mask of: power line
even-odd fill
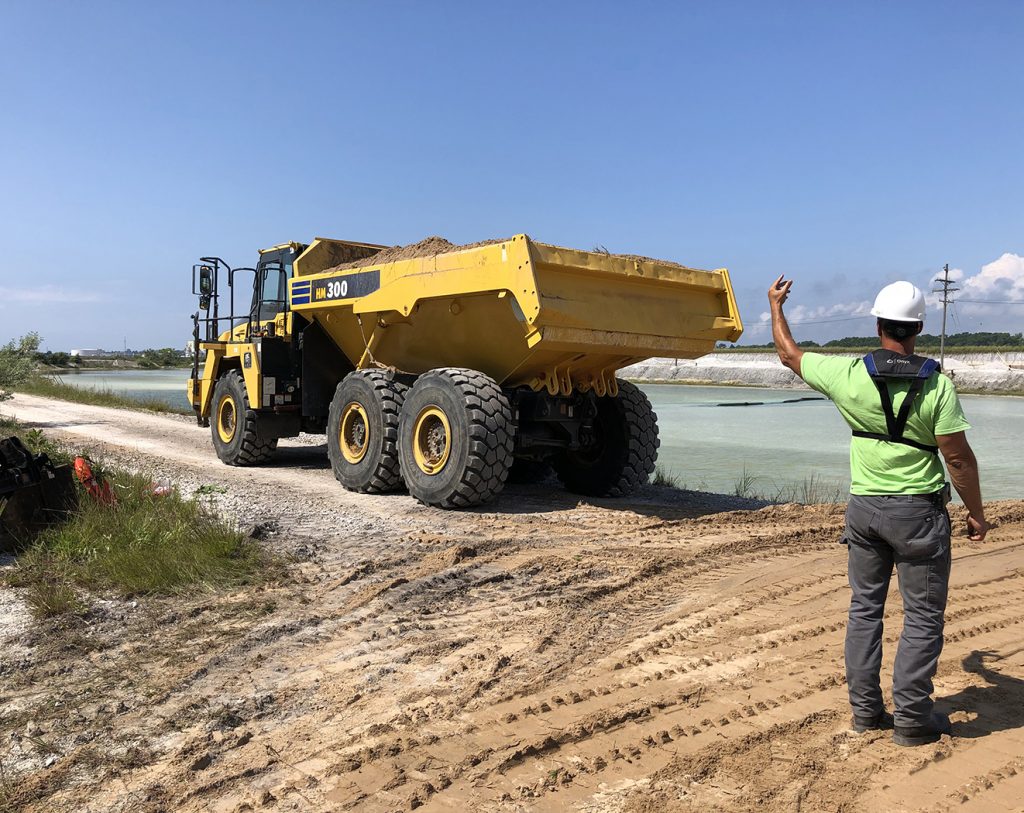
[[[957,301],[961,303],[982,304],[1016,305],[1024,305],[1024,300],[986,300],[964,299],[962,298]]]
[[[818,320],[809,320],[787,321],[789,325],[793,326],[821,324],[838,322],[842,322],[860,320],[867,318],[867,315],[856,316],[833,318]],[[771,322],[760,322],[749,327],[750,330],[762,328],[771,328]]]
[[[841,322],[856,321],[868,318],[869,314],[862,315],[808,320],[787,321],[789,325],[793,326],[827,324]],[[964,299],[956,299],[955,303],[1007,305],[1024,305],[1024,300],[986,300]],[[941,288],[934,290],[933,293],[945,294],[942,301],[945,309],[945,305],[953,305],[954,301],[950,298],[948,302],[945,301],[947,295],[961,289],[953,287],[951,279],[948,293]],[[750,325],[745,329],[749,331],[771,328],[771,323],[766,321]],[[941,277],[935,280],[944,286],[946,280]],[[943,328],[943,336],[946,329]]]
[[[792,322],[791,324],[799,325],[812,324],[821,324],[833,322],[840,322],[860,320],[868,318],[869,314],[861,314],[863,315],[845,317],[833,318],[818,320],[803,320]]]

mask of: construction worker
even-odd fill
[[[950,519],[945,507],[950,494],[939,455],[944,459],[952,481],[968,511],[967,532],[972,541],[983,541],[987,532],[976,458],[964,436],[968,425],[952,382],[938,373],[938,363],[913,354],[925,317],[924,293],[906,280],[882,288],[870,313],[876,317],[881,348],[859,360],[802,351],[794,341],[782,309],[794,283],[780,276],[769,289],[774,343],[781,362],[835,404],[853,431],[850,450],[851,488],[843,540],[848,546],[848,575],[852,592],[845,648],[846,674],[855,732],[893,728],[893,739],[899,745],[920,745],[936,741],[951,730],[948,716],[933,711],[933,679],[941,650],[951,560]],[[894,716],[885,710],[880,685],[884,605],[894,564],[904,605],[904,624],[895,659],[893,678]]]

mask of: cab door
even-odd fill
[[[295,245],[277,247],[262,252],[256,268],[252,304],[250,312],[250,336],[283,337],[290,333],[288,298],[288,283],[292,276],[294,258],[300,254],[303,246]]]

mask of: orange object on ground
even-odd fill
[[[113,493],[108,482],[94,476],[89,460],[79,455],[74,462],[74,469],[75,475],[92,497],[102,504],[107,505],[116,505],[116,498]]]

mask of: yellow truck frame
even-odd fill
[[[727,270],[698,270],[667,262],[550,246],[520,234],[511,238],[425,256],[372,262],[384,246],[318,238],[307,244],[289,243],[262,250],[256,268],[232,269],[219,258],[205,258],[193,268],[193,287],[207,316],[194,315],[195,361],[187,395],[200,421],[211,425],[214,448],[225,463],[252,466],[269,458],[279,438],[306,432],[325,432],[334,473],[347,489],[382,493],[405,485],[422,503],[449,508],[479,504],[496,496],[508,478],[531,480],[554,471],[569,489],[594,496],[630,493],[653,472],[658,446],[656,418],[641,390],[615,376],[622,367],[652,357],[696,358],[711,351],[717,342],[738,340],[743,328]],[[234,314],[234,275],[244,270],[254,273],[253,296],[247,314]],[[232,298],[228,316],[220,316],[218,286],[226,274]]]

